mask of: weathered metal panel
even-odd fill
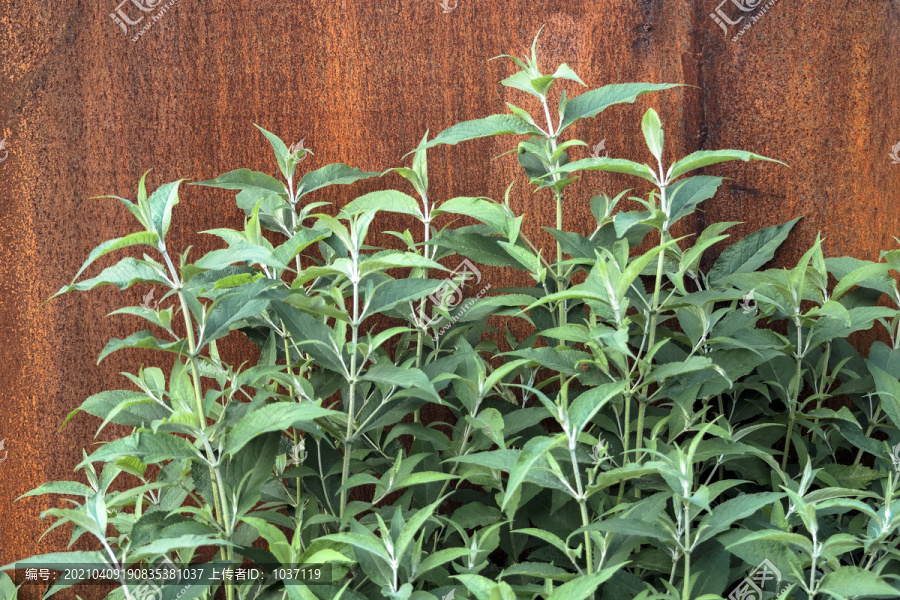
[[[66,548],[67,536],[59,530],[37,542],[46,525],[37,516],[56,501],[43,498],[13,499],[45,481],[67,478],[93,440],[96,420],[78,416],[60,434],[59,423],[90,394],[128,384],[117,372],[161,360],[152,352],[121,352],[96,367],[95,358],[107,341],[142,327],[134,318],[102,316],[124,304],[138,304],[146,288],[71,294],[37,307],[71,278],[94,245],[133,230],[131,216],[115,201],[90,199],[108,193],[133,199],[138,178],[149,167],[152,186],[184,176],[198,182],[240,166],[274,172],[267,143],[251,125],[255,122],[291,141],[304,138],[317,155],[303,165],[312,168],[339,161],[372,171],[396,166],[429,128],[432,136],[453,123],[505,111],[504,100],[534,110],[531,99],[498,83],[514,71],[511,61],[486,59],[504,53],[523,55],[541,24],[546,26],[538,44],[540,63],[546,71],[568,62],[591,87],[629,81],[682,82],[696,86],[644,97],[635,105],[610,108],[598,119],[580,123],[573,133],[593,145],[604,138],[611,155],[647,161],[639,126],[642,111],[654,106],[664,119],[668,160],[699,149],[741,148],[784,160],[790,169],[770,163],[728,164],[706,170],[734,179],[681,234],[701,231],[703,224],[721,220],[745,221],[732,231],[735,239],[759,228],[805,215],[776,262],[790,266],[822,230],[826,252],[875,259],[900,231],[900,169],[886,155],[900,137],[900,5],[894,0],[837,3],[808,0],[667,1],[657,0],[503,1],[447,0],[449,11],[436,1],[214,0],[48,1],[0,0],[0,120],[9,155],[0,166],[0,406],[0,439],[5,439],[9,457],[0,464],[0,563]],[[533,194],[513,156],[489,160],[515,146],[511,137],[438,148],[430,152],[432,199],[482,194],[499,199],[513,178],[512,206],[526,217],[525,233],[550,247],[550,236],[538,228],[554,221],[548,192]],[[243,217],[229,193],[185,186],[172,229],[170,247],[181,250],[193,243],[195,257],[217,246],[213,238],[194,233],[211,227],[239,227]],[[590,173],[569,189],[564,226],[589,233],[588,199],[597,189],[615,193],[636,183],[622,176]],[[341,203],[389,184],[405,189],[405,180],[391,176],[318,193],[314,199]],[[228,339],[222,354],[237,362],[255,355],[251,344]],[[763,15],[748,11],[739,25],[720,25],[709,15],[719,9],[732,21],[743,14],[738,6],[769,6]],[[509,273],[491,269],[484,274],[495,287],[527,283]],[[138,25],[122,28],[109,16],[119,8]],[[570,95],[580,93],[577,83],[565,82]],[[384,227],[413,227],[384,219]],[[574,149],[573,158],[587,156],[588,149]],[[735,42],[730,37],[752,24]]]

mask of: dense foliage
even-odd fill
[[[900,290],[889,272],[900,271],[900,251],[883,252],[880,262],[824,257],[819,239],[792,269],[763,269],[798,219],[759,231],[728,247],[706,272],[700,260],[734,223],[713,223],[694,239],[672,237],[673,226],[715,195],[724,179],[695,172],[723,161],[774,160],[741,150],[701,151],[671,162],[658,115],[650,109],[640,122],[651,164],[598,156],[570,162],[567,152],[586,143],[562,137],[575,122],[675,85],[619,84],[591,90],[550,107],[547,93],[561,78],[585,85],[565,63],[549,76],[539,72],[534,42],[529,59],[511,58],[521,70],[501,82],[538,99],[538,116],[510,104],[510,112],[458,124],[417,146],[411,165],[376,174],[336,163],[297,176],[308,150],[262,130],[273,149],[279,177],[242,168],[198,185],[237,191],[237,205],[247,213],[243,231],[211,229],[227,246],[192,261],[165,245],[181,182],[166,183],[148,194],[142,177],[135,202],[120,198],[142,229],[97,246],[66,291],[146,283],[166,290],[161,299],[113,311],[145,318],[153,327],[109,342],[99,359],[123,348],[151,348],[174,355],[169,376],[155,366],[127,375],[131,386],[90,396],[79,410],[134,430],[97,448],[80,466],[85,482],[50,482],[25,495],[60,494],[78,501],[45,513],[73,526],[72,541],[93,535],[99,550],[29,558],[17,567],[35,564],[183,565],[207,561],[332,565],[333,582],[308,586],[239,582],[160,586],[157,598],[210,598],[220,586],[227,598],[516,600],[759,598],[752,584],[779,598],[897,597],[900,593],[897,529],[900,524]],[[524,235],[508,189],[503,203],[480,196],[439,201],[429,195],[428,149],[493,135],[529,136],[514,151],[531,184],[556,203],[555,248],[539,248]],[[562,229],[566,189],[587,169],[630,174],[653,185],[646,197],[630,197],[642,210],[620,210],[627,193],[590,199],[596,225],[590,235]],[[310,200],[318,189],[391,173],[407,179],[415,195],[391,189],[358,196],[333,216],[314,212],[324,204]],[[420,221],[419,232],[393,232],[403,251],[373,246],[369,227],[382,212]],[[215,343],[237,330],[262,350],[257,364],[229,365],[221,359]],[[515,269],[531,275],[532,287],[499,289],[482,280],[482,267]],[[77,280],[93,262],[110,252],[142,244],[155,254],[123,259],[90,279]],[[875,342],[864,359],[846,340],[851,333],[874,328],[878,322],[890,333],[891,345]],[[110,599],[153,597],[123,577]],[[427,405],[441,406],[448,422],[425,422],[420,410]],[[518,340],[507,326],[523,320],[531,334]],[[462,216],[476,225],[445,227]],[[5,575],[0,592],[16,593]]]

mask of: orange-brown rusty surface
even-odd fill
[[[700,149],[740,148],[784,160],[790,169],[770,163],[734,163],[706,170],[732,178],[697,221],[682,226],[682,235],[717,220],[745,221],[732,230],[735,240],[756,229],[805,215],[776,262],[790,266],[822,230],[826,253],[873,259],[900,234],[900,165],[892,165],[886,154],[900,136],[900,5],[896,0],[853,2],[779,0],[736,42],[709,17],[719,4],[730,19],[741,13],[731,2],[667,0],[458,1],[456,9],[445,13],[436,0],[176,0],[165,14],[147,13],[160,17],[136,43],[109,18],[119,1],[0,0],[0,137],[6,137],[9,157],[0,166],[0,407],[0,439],[5,439],[9,457],[0,464],[0,563],[66,548],[68,534],[57,530],[38,542],[45,527],[38,514],[57,502],[44,498],[14,499],[43,482],[67,478],[93,441],[97,419],[79,415],[60,433],[63,418],[92,393],[129,384],[116,373],[170,360],[152,352],[120,352],[96,367],[94,360],[107,341],[144,327],[134,318],[102,316],[118,307],[138,304],[146,288],[71,294],[37,307],[71,278],[94,245],[134,230],[135,222],[116,201],[90,199],[106,193],[134,199],[137,178],[149,167],[151,186],[184,177],[198,182],[242,166],[274,173],[274,161],[254,122],[293,142],[303,137],[316,154],[304,169],[339,161],[371,171],[396,166],[430,128],[432,136],[453,123],[505,111],[504,100],[533,111],[532,99],[498,84],[515,70],[510,60],[486,60],[501,53],[524,54],[541,24],[546,26],[538,45],[539,63],[547,72],[566,61],[590,87],[629,81],[682,82],[698,86],[643,97],[636,105],[612,107],[598,119],[580,122],[571,133],[593,145],[604,138],[611,155],[645,161],[649,157],[640,135],[639,117],[651,105],[660,112],[666,132],[667,160]],[[430,151],[431,199],[484,195],[499,199],[513,178],[512,207],[527,218],[525,232],[549,247],[550,237],[538,228],[554,222],[549,193],[532,194],[513,156],[488,160],[514,147],[515,138],[493,138]],[[193,243],[195,258],[216,247],[215,238],[194,233],[216,227],[239,227],[243,217],[230,192],[184,187],[168,244],[179,251]],[[564,226],[588,233],[591,220],[587,200],[597,189],[613,194],[636,183],[623,176],[589,173],[569,191]],[[313,199],[341,203],[389,184],[407,191],[405,179],[390,177],[318,192]],[[229,340],[222,353],[235,363],[254,356],[252,345]],[[485,272],[494,287],[527,282],[499,269]],[[381,225],[401,230],[414,224],[382,220]],[[570,96],[583,91],[575,82],[565,82]],[[575,148],[573,158],[586,157],[588,150]]]

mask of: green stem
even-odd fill
[[[231,529],[226,519],[225,508],[227,500],[218,470],[213,464],[219,463],[202,430],[206,427],[206,416],[203,406],[200,379],[195,356],[197,351],[188,304],[182,289],[182,284],[179,276],[164,245],[161,245],[159,249],[165,260],[169,269],[173,282],[178,290],[177,294],[179,299],[185,323],[192,374],[194,397],[200,431],[205,447],[211,480],[217,524],[225,531],[226,541],[230,541]],[[224,560],[231,560],[233,556],[231,548],[222,547],[220,552]],[[226,583],[226,596],[228,600],[233,600],[234,590],[231,583]]]
[[[796,411],[801,385],[802,345],[802,332],[800,319],[795,317],[795,324],[797,331],[797,348],[795,352],[796,364],[795,378],[796,382],[795,387],[791,391],[792,398],[789,399],[790,404],[789,409],[790,415],[786,433],[785,446],[781,466],[782,472],[786,469],[791,440],[796,417]]]
[[[576,490],[578,494],[578,499],[582,520],[582,524],[585,528],[590,525],[590,521],[587,511],[587,504],[582,483],[580,471],[575,452],[575,445],[574,440],[570,438],[569,451],[576,482]],[[584,531],[584,542],[586,551],[587,569],[588,576],[593,572],[592,542],[588,531]]]
[[[352,437],[354,433],[353,428],[355,417],[355,395],[357,375],[357,352],[359,321],[359,303],[359,284],[358,273],[359,265],[358,254],[354,251],[353,307],[352,338],[349,390],[346,404],[347,408],[347,426],[345,434],[342,474],[342,486],[344,486],[349,478],[350,461],[352,450]],[[341,522],[341,528],[343,528],[343,520],[347,502],[348,491],[345,487],[341,492],[339,518]]]
[[[638,416],[636,430],[636,435],[635,448],[636,450],[642,447],[642,442],[644,423],[645,412],[647,403],[638,398]],[[636,462],[640,463],[642,456],[639,452],[636,458]]]
[[[421,196],[423,201],[424,231],[423,255],[425,259],[430,259],[427,243],[430,239],[430,226],[431,214],[427,196],[424,192]],[[421,367],[422,356],[423,330],[420,325],[417,333],[416,368]],[[419,324],[424,323],[425,305],[425,299],[420,300],[419,311]],[[420,408],[414,409],[414,423],[420,423]],[[428,275],[427,268],[423,270],[423,278],[427,279]],[[436,251],[436,247],[431,253],[432,257]]]
[[[623,467],[629,463],[630,432],[631,395],[628,390],[624,395],[625,412],[624,421],[623,450]],[[624,480],[620,482],[618,494],[617,504],[621,504],[624,494],[625,482]]]
[[[659,252],[651,308],[650,320],[648,327],[649,338],[647,348],[648,353],[653,353],[659,309],[659,299],[662,281],[665,251]],[[641,445],[645,405],[639,398],[639,414],[635,449],[637,450]],[[666,186],[661,186],[660,189],[661,205],[666,212]],[[664,227],[660,229],[660,245],[666,244],[667,229]],[[638,453],[635,460],[640,463],[642,459],[642,455]],[[646,372],[641,372],[641,380],[645,378]],[[642,370],[649,369],[649,365]]]
[[[866,438],[870,438],[877,425],[881,412],[881,408],[882,407],[878,406],[872,416],[871,423],[868,427],[865,436]],[[856,457],[853,463],[858,465],[864,453],[863,449],[859,449]]]
[[[685,535],[684,554],[684,575],[681,600],[689,600],[690,589],[691,563],[690,527],[690,511],[688,501],[683,501]]]
[[[824,394],[825,390],[825,382],[828,371],[828,363],[830,358],[831,342],[827,341],[825,347],[825,356],[823,364],[823,369],[818,392],[820,394]],[[817,410],[821,408],[824,398],[820,397],[817,401],[816,406]],[[818,425],[819,419],[818,415],[814,419],[814,423]]]

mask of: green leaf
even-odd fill
[[[615,533],[626,536],[632,536],[643,537],[665,541],[672,541],[672,536],[662,527],[657,523],[651,522],[636,518],[620,517],[616,517],[597,523],[590,524],[591,529]]]
[[[712,512],[704,517],[698,528],[698,536],[695,543],[699,544],[726,530],[737,520],[746,518],[766,506],[785,496],[785,493],[767,492],[751,494],[744,494],[723,502],[714,508]]]
[[[503,430],[505,425],[502,414],[497,410],[493,408],[485,408],[480,411],[477,417],[465,416],[467,422],[477,429],[480,430],[502,449],[506,448],[504,440]]]
[[[314,358],[322,366],[333,371],[342,372],[344,368],[343,364],[349,364],[349,356],[338,354],[337,350],[333,348],[332,330],[312,316],[294,308],[273,302],[271,307],[284,323],[294,342]]]
[[[443,131],[426,145],[426,149],[441,144],[455,145],[464,141],[503,134],[534,135],[543,135],[534,125],[530,124],[520,117],[507,114],[498,114],[487,117],[458,123]]]
[[[625,388],[628,382],[618,381],[591,388],[578,396],[569,407],[568,414],[572,429],[576,436],[581,432],[588,423],[599,411],[604,406],[613,398],[620,394]]]
[[[658,161],[662,161],[662,157],[664,142],[664,135],[658,113],[651,108],[645,114],[642,120],[642,131],[646,142],[651,153]]]
[[[127,338],[123,339],[111,339],[98,357],[97,364],[112,353],[119,350],[127,348],[141,348],[159,350],[184,354],[187,346],[187,342],[184,338],[171,342],[166,342],[158,339],[148,330],[142,330],[131,335]]]
[[[499,244],[512,258],[528,271],[533,274],[541,273],[542,268],[539,257],[530,250],[518,245],[503,241],[500,241]]]
[[[446,284],[445,280],[423,279],[402,279],[398,280],[390,280],[380,284],[374,289],[370,297],[366,298],[367,306],[361,318],[380,313],[390,310],[398,304],[420,299],[427,296]]]
[[[682,84],[660,84],[638,83],[627,83],[625,84],[614,84],[591,90],[579,96],[568,100],[564,111],[565,115],[560,125],[561,132],[580,119],[593,117],[612,105],[622,103],[633,103],[640,95],[681,86]]]
[[[310,432],[318,432],[318,427],[313,423],[314,419],[340,414],[336,411],[331,410],[309,403],[276,402],[256,409],[245,416],[234,426],[228,436],[224,451],[227,456],[236,453],[255,437],[265,433],[295,428]]]
[[[265,194],[272,193],[279,194],[286,194],[287,190],[282,182],[269,175],[244,168],[235,170],[221,175],[214,180],[191,184],[224,189],[250,191]]]
[[[827,259],[825,263],[838,280],[832,295],[832,300],[838,300],[855,286],[868,287],[891,295],[895,288],[895,284],[888,274],[892,267],[885,263],[874,263],[846,257],[838,259]]]
[[[583,600],[593,596],[598,587],[605,582],[623,567],[627,564],[623,562],[603,569],[597,572],[587,575],[581,576],[555,589],[547,598],[547,600]]]
[[[669,207],[670,220],[674,222],[693,212],[694,207],[700,203],[713,197],[722,183],[723,178],[710,176],[694,176],[679,181],[671,186],[667,191]],[[722,224],[715,224],[706,229],[711,229]]]
[[[396,556],[401,557],[405,554],[407,549],[412,542],[416,534],[421,533],[426,522],[431,519],[434,512],[441,503],[445,500],[446,496],[438,499],[434,502],[416,511],[405,525],[396,540],[395,551]]]
[[[540,347],[514,351],[507,354],[537,363],[540,367],[561,373],[572,375],[581,372],[578,366],[579,361],[591,360],[591,354],[572,348]],[[545,330],[542,334],[546,334]]]
[[[379,271],[396,268],[419,267],[448,271],[446,267],[432,260],[424,258],[422,255],[409,252],[397,252],[389,251],[372,255],[361,263],[360,272],[362,276]]]
[[[274,250],[274,258],[284,264],[289,262],[300,252],[317,241],[324,239],[328,237],[328,233],[312,229],[301,229]]]
[[[539,436],[531,439],[525,444],[510,472],[500,510],[505,510],[516,495],[530,470],[540,462],[546,452],[565,441],[565,436],[556,436],[552,438],[543,436]]]
[[[562,63],[557,69],[552,76],[555,78],[563,78],[575,81],[586,87],[586,85],[570,67],[566,64]]]
[[[786,163],[749,152],[736,150],[718,150],[716,151],[697,151],[678,161],[671,166],[667,175],[667,180],[671,181],[683,174],[706,166],[723,162],[735,160],[740,160],[747,162],[752,159],[770,161],[787,166]]]
[[[508,214],[508,208],[487,198],[481,197],[455,197],[444,202],[432,212],[433,217],[448,213],[468,216],[474,218],[489,226],[497,233],[508,237],[510,232],[510,221],[514,220],[514,216]]]
[[[506,251],[499,245],[500,239],[477,233],[464,232],[456,231],[446,231],[432,241],[434,245],[442,246],[454,251],[463,256],[483,265],[499,267],[509,267],[522,270],[522,266],[508,255]]]
[[[168,537],[155,540],[139,548],[132,550],[129,554],[129,559],[156,558],[163,554],[182,549],[192,549],[207,546],[218,546],[229,547],[235,545],[230,542],[213,537],[193,534],[186,534],[173,537]]]
[[[653,171],[646,165],[623,159],[602,157],[583,159],[567,164],[549,174],[563,174],[563,175],[582,170],[598,170],[610,172],[624,173],[636,176],[656,184],[656,177]]]
[[[270,279],[264,278],[236,288],[233,292],[219,297],[209,309],[202,330],[202,334],[197,341],[197,349],[202,348],[214,340],[227,334],[235,324],[261,313],[268,307],[270,300],[265,294],[266,290],[279,285]]]
[[[463,575],[453,575],[452,577],[460,582],[466,590],[475,596],[476,600],[492,600],[491,595],[492,590],[497,586],[496,582],[481,575],[475,574],[467,574]],[[453,597],[448,595],[445,598]]]
[[[179,203],[178,194],[178,188],[182,180],[167,183],[160,186],[148,199],[150,212],[151,224],[158,235],[160,239],[164,240],[170,227],[172,211],[175,205]]]
[[[73,283],[77,280],[80,275],[98,258],[113,251],[118,249],[136,245],[148,245],[156,248],[159,241],[159,236],[154,232],[143,231],[134,233],[124,237],[110,240],[99,245],[91,252],[88,258],[73,278]]]
[[[526,562],[513,564],[502,572],[502,577],[507,578],[517,576],[535,577],[541,579],[548,579],[565,582],[574,579],[576,575],[562,568],[550,563],[529,562]]]
[[[9,576],[4,572],[0,571],[0,597],[6,598],[10,600],[16,600],[17,596],[17,588]]]
[[[291,174],[288,169],[287,160],[290,155],[289,149],[283,141],[277,136],[254,123],[254,125],[268,140],[272,146],[279,169],[287,180]]]
[[[107,390],[91,396],[84,401],[82,405],[67,417],[66,422],[80,410],[84,411],[96,417],[105,418],[121,404],[128,404],[127,408],[118,412],[112,422],[131,427],[149,427],[153,421],[166,418],[170,413],[162,406],[155,402],[151,404],[132,404],[134,400],[148,397],[144,393],[131,390]]]
[[[819,591],[836,595],[840,597],[882,597],[897,598],[900,593],[900,589],[890,585],[884,580],[871,571],[856,566],[840,566],[822,579]]]
[[[869,371],[873,376],[878,394],[881,401],[881,408],[890,419],[894,426],[900,428],[900,382],[889,374],[873,364],[871,361],[867,361],[866,365]]]
[[[426,555],[419,566],[420,573],[425,573],[441,565],[469,554],[468,548],[463,548],[455,547],[453,548],[446,548]]]
[[[561,538],[549,531],[536,528],[523,528],[514,530],[513,533],[518,533],[530,535],[539,539],[554,547],[567,556],[571,554],[572,550],[567,545]]]
[[[739,273],[751,273],[771,260],[774,256],[775,251],[787,238],[792,228],[803,217],[799,217],[785,223],[765,228],[755,232],[743,238],[723,251],[709,273],[709,282],[714,283],[728,276]]]
[[[378,557],[389,563],[390,557],[382,542],[378,538],[373,535],[366,535],[359,533],[343,532],[345,533],[337,533],[324,536],[318,539],[329,540],[345,543],[365,551]]]
[[[591,486],[588,486],[588,492],[591,494],[626,480],[641,477],[652,474],[658,473],[658,468],[651,466],[645,466],[634,463],[629,464],[603,472],[598,473],[595,483]]]
[[[108,558],[102,551],[75,551],[71,552],[59,552],[33,556],[26,558],[1,566],[0,571],[12,569],[23,569],[32,565],[39,565],[43,567],[53,566],[78,565],[105,565]]]
[[[392,364],[378,363],[367,371],[361,379],[379,383],[406,388],[412,388],[424,392],[436,402],[441,402],[440,398],[435,390],[433,385],[424,372],[418,369],[410,367],[398,367]]]
[[[172,284],[148,262],[128,257],[123,259],[118,263],[105,269],[96,277],[66,286],[60,289],[54,296],[73,290],[85,291],[104,285],[115,285],[122,291],[135,283],[142,282],[160,284],[168,287]]]
[[[291,545],[283,532],[275,526],[261,518],[248,516],[242,516],[241,520],[255,528],[260,535],[268,542],[270,552],[272,552],[276,559],[283,564],[290,564],[293,560]]]
[[[287,265],[277,259],[271,251],[264,247],[247,242],[236,241],[227,248],[211,251],[196,261],[195,265],[201,269],[218,270],[238,262],[252,265],[256,263],[267,266],[271,266],[281,270],[288,269]]]
[[[183,438],[164,433],[156,433],[144,430],[134,432],[129,436],[105,444],[87,458],[82,464],[97,462],[106,462],[123,457],[133,456],[139,459],[146,464],[153,464],[169,460],[190,459],[198,459],[200,455],[191,443]]]
[[[86,497],[92,496],[95,493],[93,489],[86,485],[78,482],[68,481],[58,481],[45,483],[34,489],[22,495],[17,499],[36,495],[51,494],[72,495]]]
[[[421,220],[424,219],[417,201],[407,194],[394,190],[384,190],[370,193],[359,197],[343,207],[342,212],[347,215],[362,213],[372,210],[412,215]]]
[[[758,541],[772,541],[787,546],[795,546],[801,548],[810,555],[812,551],[812,541],[803,535],[774,529],[765,529],[767,530],[756,531],[745,536],[731,543],[726,549],[730,549],[731,547]]]

